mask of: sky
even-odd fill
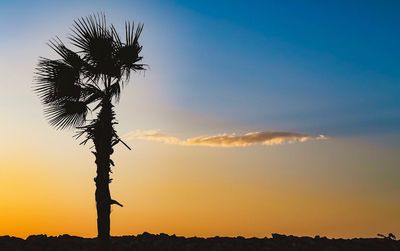
[[[400,32],[400,2],[393,1],[286,1],[12,1],[0,1],[0,106],[2,138],[0,148],[0,235],[12,235],[24,238],[32,234],[96,236],[96,214],[94,196],[95,165],[90,145],[82,146],[73,138],[74,130],[58,131],[50,126],[43,115],[43,107],[33,91],[34,73],[39,57],[57,58],[46,43],[57,35],[67,44],[73,20],[95,13],[104,12],[109,23],[113,23],[121,31],[126,20],[145,23],[141,38],[143,62],[149,65],[147,72],[134,74],[128,85],[124,87],[121,100],[116,107],[119,133],[133,149],[117,146],[113,158],[116,165],[112,173],[111,194],[125,206],[111,209],[111,235],[130,235],[144,232],[176,234],[186,236],[269,236],[273,233],[336,237],[372,237],[379,233],[400,235],[400,200],[400,98]]]

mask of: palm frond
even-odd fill
[[[97,14],[75,20],[72,29],[73,34],[69,37],[73,45],[77,46],[81,51],[85,60],[89,63],[92,68],[90,72],[98,79],[102,73],[114,77],[119,77],[120,74],[120,70],[115,63],[114,59],[115,49],[114,36],[112,31],[113,30],[107,27],[106,19],[104,14]]]
[[[64,59],[65,63],[69,64],[72,67],[77,70],[81,70],[84,65],[86,64],[84,60],[76,53],[66,47],[62,41],[57,37],[54,39],[49,41],[48,45],[58,54]]]
[[[116,30],[115,26],[112,23],[110,26],[110,30],[114,40],[114,42],[117,48],[121,46],[122,46],[122,42],[118,33]]]
[[[114,83],[110,86],[108,91],[111,97],[114,97],[116,102],[119,102],[121,91],[121,87],[119,81],[118,81]]]
[[[98,87],[91,84],[88,84],[84,86],[86,87],[82,89],[82,99],[87,105],[97,101],[103,98],[104,96],[104,92],[98,88]]]
[[[136,71],[145,70],[146,65],[138,63],[144,58],[139,55],[142,49],[142,47],[138,41],[143,29],[143,24],[138,24],[135,29],[134,23],[126,22],[125,25],[125,30],[126,40],[124,44],[119,42],[116,54],[117,60],[126,78],[129,79],[130,73],[132,71]]]
[[[84,124],[86,120],[86,116],[88,111],[88,108],[85,102],[79,101],[65,100],[49,105],[45,110],[45,115],[49,121],[50,124],[54,126],[58,129],[64,129],[66,128],[80,126]]]
[[[45,58],[40,58],[39,63],[36,69],[36,81],[35,85],[34,90],[39,96],[44,104],[46,104],[68,98],[72,98],[79,99],[81,91],[81,87],[77,84],[79,80],[79,69],[76,69],[70,65],[66,64],[63,60],[52,60]]]

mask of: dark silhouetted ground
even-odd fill
[[[173,251],[195,251],[199,250],[212,251],[260,250],[269,251],[393,251],[400,251],[400,241],[386,238],[329,239],[324,237],[299,237],[274,234],[272,238],[264,238],[222,237],[204,238],[192,237],[190,238],[180,237],[163,234],[155,235],[147,233],[140,234],[142,235],[132,236],[112,237],[112,250],[119,251],[135,250],[136,251],[154,251],[158,250]],[[26,240],[19,238],[7,236],[0,237],[0,250],[3,251],[71,251],[96,250],[96,239],[64,235],[56,237],[48,237],[45,235],[34,235],[28,237]]]

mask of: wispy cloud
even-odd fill
[[[187,146],[197,146],[220,147],[242,147],[254,145],[279,145],[289,143],[304,142],[314,140],[325,140],[328,138],[323,135],[313,135],[289,132],[278,132],[280,131],[272,132],[251,132],[240,135],[233,133],[229,134],[225,133],[216,135],[206,136],[198,136],[185,139],[181,139],[167,134],[162,133],[158,130],[148,130],[146,131],[136,130],[125,135],[125,139],[132,140],[136,139],[156,141],[168,144]]]

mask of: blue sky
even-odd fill
[[[398,98],[400,91],[399,57],[400,53],[398,46],[400,39],[397,31],[400,20],[398,15],[399,3],[393,2],[366,2],[360,3],[345,1],[328,4],[317,1],[304,3],[293,1],[231,2],[196,2],[178,1],[178,5],[184,10],[185,17],[181,19],[187,26],[184,50],[190,52],[186,55],[192,67],[182,70],[182,77],[185,84],[181,89],[185,97],[181,101],[183,106],[194,106],[189,109],[205,109],[216,117],[223,116],[233,123],[245,126],[283,128],[293,130],[317,131],[336,136],[391,134],[396,133],[400,126],[400,102]]]
[[[90,1],[55,3],[50,1],[18,2],[7,1],[2,3],[2,20],[3,42],[30,31],[32,25],[36,25],[36,29],[51,17],[68,25],[65,13],[74,18],[84,15],[89,8],[93,12],[104,11],[110,14],[111,20],[120,13],[138,20],[151,20],[146,27],[150,32],[161,29],[153,26],[161,22],[150,19],[154,17],[161,17],[166,22],[160,35],[169,46],[163,48],[167,68],[176,73],[170,84],[176,91],[173,95],[177,106],[218,118],[224,116],[225,120],[242,128],[298,130],[314,133],[321,133],[342,136],[396,133],[400,127],[400,76],[399,65],[400,51],[399,47],[400,3],[396,1],[337,1],[329,3],[314,1],[301,2],[293,1],[154,1],[147,2],[129,1],[101,1],[94,7]],[[52,34],[64,34],[68,31],[59,30]],[[151,67],[158,63],[149,61]],[[36,15],[41,12],[48,15]]]

